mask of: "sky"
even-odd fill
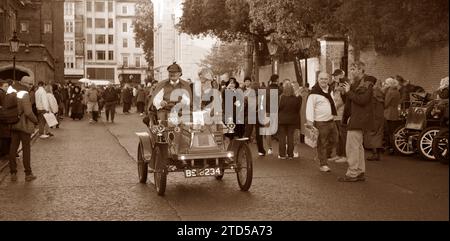
[[[206,37],[204,38],[194,38],[194,40],[193,44],[199,47],[201,47],[206,49],[210,49],[217,40],[217,39],[210,37]],[[155,18],[158,18],[159,16],[158,11],[163,10],[158,7],[159,6],[161,6],[162,2],[166,1],[168,0],[150,0],[153,2],[155,10]],[[175,11],[175,15],[178,19],[179,18],[182,16],[182,4],[180,4],[176,7]]]

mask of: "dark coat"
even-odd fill
[[[117,103],[119,101],[119,97],[117,91],[112,87],[107,87],[103,94],[103,98],[106,104],[107,103]]]
[[[400,104],[401,100],[401,96],[399,90],[396,88],[392,88],[392,87],[387,89],[385,97],[384,108],[385,108],[384,113],[384,118],[387,120],[399,120],[399,112],[398,107]]]
[[[351,90],[347,94],[346,104],[344,112],[344,116],[343,121],[348,124],[347,127],[348,130],[358,130],[369,131],[374,130],[373,117],[372,103],[373,93],[373,83],[364,80],[364,79],[360,81],[356,81]]]
[[[279,124],[292,125],[296,125],[297,127],[300,122],[300,117],[299,113],[301,108],[302,101],[301,97],[291,96],[286,96],[282,95],[280,98],[279,108],[278,121]]]
[[[122,99],[123,103],[132,103],[133,96],[132,89],[128,88],[124,88],[126,89],[123,89],[122,94]]]
[[[265,97],[266,95],[266,106],[265,104],[266,110],[265,108],[266,113],[275,113],[278,111],[276,110],[272,110],[270,107],[271,99],[270,90],[273,89],[278,90],[278,98],[277,100],[278,102],[281,95],[282,91],[278,84],[274,83],[270,83],[272,84],[269,84],[266,90]]]

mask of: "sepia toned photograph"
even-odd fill
[[[175,221],[169,233],[176,237],[193,237],[211,239],[225,236],[266,237],[282,234],[271,221],[449,221],[449,2],[444,0],[58,0],[0,0],[0,221]],[[197,221],[236,221],[233,225],[214,226],[200,225]],[[259,221],[244,225],[237,221]]]

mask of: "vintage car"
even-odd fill
[[[252,182],[253,173],[252,156],[248,144],[248,140],[244,138],[240,139],[226,140],[225,133],[233,132],[235,125],[234,123],[207,124],[203,121],[194,120],[191,122],[182,122],[180,115],[168,115],[167,120],[152,113],[144,122],[148,127],[148,132],[136,133],[139,138],[137,161],[139,182],[147,183],[147,173],[153,173],[154,177],[154,184],[158,195],[165,195],[167,180],[167,174],[175,172],[182,172],[186,178],[205,177],[214,177],[218,180],[222,180],[225,173],[236,173],[239,187],[243,191],[248,191]],[[206,116],[208,112],[197,113],[192,116]]]
[[[426,101],[424,96],[421,97],[418,93],[413,93],[412,96],[416,99],[409,107],[405,116],[405,124],[400,126],[394,131],[393,136],[394,147],[397,152],[404,155],[412,155],[418,152],[425,160],[434,160],[436,159],[433,153],[433,140],[442,127],[446,125],[444,116],[442,111],[437,104],[437,100]]]

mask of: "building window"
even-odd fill
[[[128,56],[122,56],[122,59],[123,67],[128,67]]]
[[[108,60],[114,60],[114,51],[108,51]]]
[[[136,56],[135,59],[135,67],[140,68],[141,66],[141,60],[140,56]]]
[[[106,51],[96,51],[96,60],[104,60],[106,59],[105,52]]]
[[[108,12],[113,12],[113,3],[114,2],[110,1],[108,3]]]
[[[91,34],[87,34],[87,42],[88,44],[92,44],[93,43],[92,39],[93,35]]]
[[[92,28],[92,18],[87,18],[87,28]]]
[[[44,33],[52,33],[52,22],[47,21],[47,22],[44,23]],[[72,29],[72,33],[73,31],[73,24],[71,21]]]
[[[91,12],[92,10],[92,2],[91,1],[87,1],[86,4],[86,6],[87,12]]]
[[[74,4],[69,2],[65,2],[64,5],[64,15],[73,15],[74,13]]]
[[[123,32],[128,32],[127,23],[123,23]]]
[[[112,29],[113,27],[113,19],[108,19],[108,28]]]
[[[107,43],[105,41],[105,35],[100,35],[102,34],[98,35],[99,34],[95,35],[95,43],[98,44],[103,44]]]
[[[66,21],[65,24],[65,32],[68,33],[72,33],[73,31],[73,22],[69,21]]]
[[[123,14],[127,14],[127,6],[122,6],[122,12]]]
[[[24,33],[28,33],[29,31],[29,22],[21,22],[20,25],[20,32]]]
[[[97,18],[95,18],[95,27],[98,28],[105,28],[105,19]]]
[[[88,50],[87,53],[87,58],[88,60],[92,60],[93,59],[93,55],[92,50]]]
[[[123,48],[128,48],[128,39],[124,38],[123,41]]]
[[[95,2],[95,11],[98,12],[104,12],[105,10],[105,3],[103,2]]]
[[[108,35],[108,44],[114,44],[114,36],[112,35]]]

